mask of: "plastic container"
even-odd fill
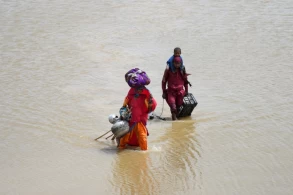
[[[188,96],[187,94],[183,99],[183,103],[179,109],[178,112],[177,117],[183,117],[190,116],[195,107],[196,107],[198,103],[194,97],[193,94],[189,93],[188,92]]]

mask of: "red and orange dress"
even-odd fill
[[[149,90],[144,86],[137,88],[131,87],[124,101],[123,106],[128,107],[131,111],[131,117],[129,123],[130,131],[126,135],[121,138],[117,148],[124,149],[127,145],[134,146],[139,146],[143,150],[148,150],[147,140],[147,136],[149,135],[148,131],[146,127],[148,118],[148,113],[154,111],[157,105],[155,100]]]

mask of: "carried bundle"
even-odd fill
[[[144,86],[149,84],[150,82],[150,80],[145,71],[139,69],[139,68],[135,68],[130,70],[125,74],[125,80],[130,87],[136,88]]]

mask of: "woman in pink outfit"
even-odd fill
[[[183,103],[183,97],[188,94],[188,83],[187,76],[190,74],[187,74],[185,68],[182,63],[182,58],[181,60],[180,56],[175,56],[173,60],[174,69],[173,70],[167,65],[166,69],[165,69],[162,81],[162,89],[163,93],[162,97],[166,100],[170,108],[171,113],[172,117],[172,120],[177,120],[177,111]]]

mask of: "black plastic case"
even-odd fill
[[[192,93],[188,93],[183,99],[183,103],[179,109],[178,112],[177,117],[183,117],[190,116],[195,107],[196,107],[198,103],[194,97]]]

